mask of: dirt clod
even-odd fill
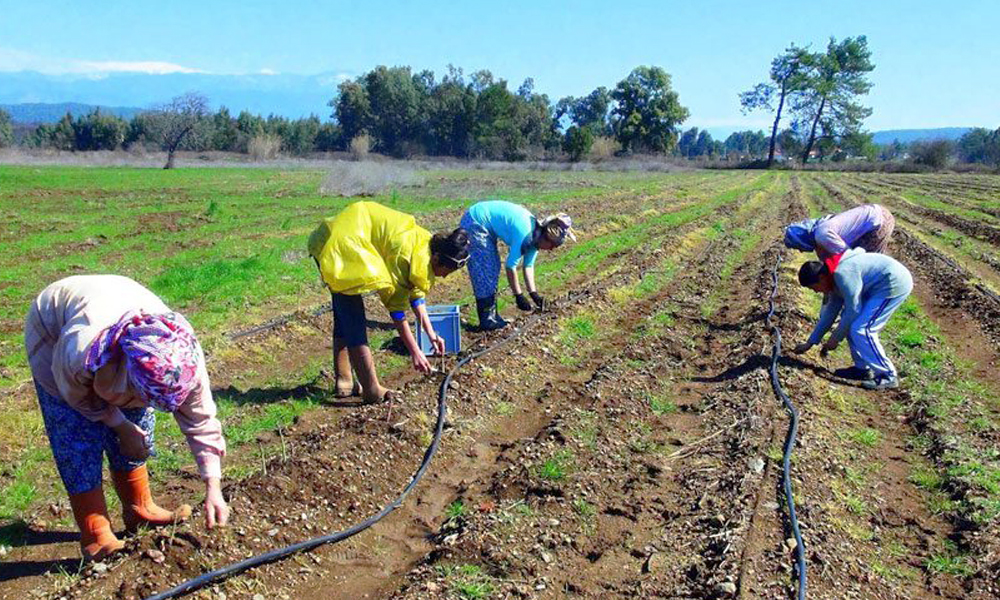
[[[664,572],[665,569],[668,565],[668,555],[661,553],[655,553],[650,555],[643,566],[643,572],[655,574]]]
[[[715,590],[718,594],[729,596],[735,595],[737,591],[737,587],[735,583],[729,582],[722,582],[716,585]]]
[[[156,549],[150,548],[145,551],[144,555],[155,563],[160,564],[165,561],[165,557],[164,553]]]

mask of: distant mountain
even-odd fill
[[[132,107],[116,107],[102,106],[69,102],[53,104],[39,103],[11,104],[0,104],[0,109],[10,114],[13,122],[29,124],[46,123],[55,123],[69,112],[74,117],[85,115],[98,109],[103,113],[115,115],[125,119],[130,119],[143,109]]]
[[[243,110],[262,115],[274,114],[291,118],[305,117],[314,114],[325,120],[333,110],[326,104],[334,95],[342,77],[331,73],[309,76],[285,74],[219,75],[196,73],[157,74],[117,73],[102,75],[49,75],[28,71],[0,72],[0,104],[53,104],[74,103],[99,106],[148,108],[189,91],[196,91],[205,95],[214,109],[225,105],[234,116]]]
[[[947,128],[886,130],[873,132],[873,142],[880,145],[891,144],[895,139],[904,144],[918,141],[924,141],[944,139],[947,140],[956,140],[973,128],[967,127],[949,127]]]

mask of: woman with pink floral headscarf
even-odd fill
[[[229,510],[221,492],[221,461],[226,448],[210,387],[203,353],[187,320],[170,310],[154,293],[129,278],[111,275],[71,276],[47,286],[33,303],[26,321],[25,342],[46,431],[81,534],[81,548],[85,559],[100,560],[124,546],[112,531],[102,488],[103,455],[107,453],[114,485],[122,503],[124,524],[129,532],[141,526],[158,526],[184,521],[191,513],[191,506],[183,505],[172,512],[159,507],[152,500],[145,460],[152,453],[155,422],[154,408],[172,414],[186,437],[206,486],[205,517],[208,528],[227,523]]]

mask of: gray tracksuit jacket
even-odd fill
[[[838,342],[845,338],[863,306],[868,302],[877,301],[908,295],[912,291],[913,283],[912,276],[907,268],[891,257],[883,254],[867,253],[864,249],[856,248],[845,252],[834,273],[835,288],[822,309],[816,326],[809,338],[809,344],[818,344],[840,314],[840,322],[829,338]]]

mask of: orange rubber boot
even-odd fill
[[[81,533],[81,550],[86,561],[100,561],[113,553],[122,549],[124,545],[115,535],[112,531],[102,486],[83,493],[70,495],[69,498],[76,522]]]
[[[191,506],[183,504],[174,511],[169,511],[158,506],[153,501],[151,496],[147,467],[143,465],[129,472],[120,472],[112,470],[112,478],[123,508],[123,518],[127,531],[134,532],[141,526],[157,527],[182,522],[191,515]]]

